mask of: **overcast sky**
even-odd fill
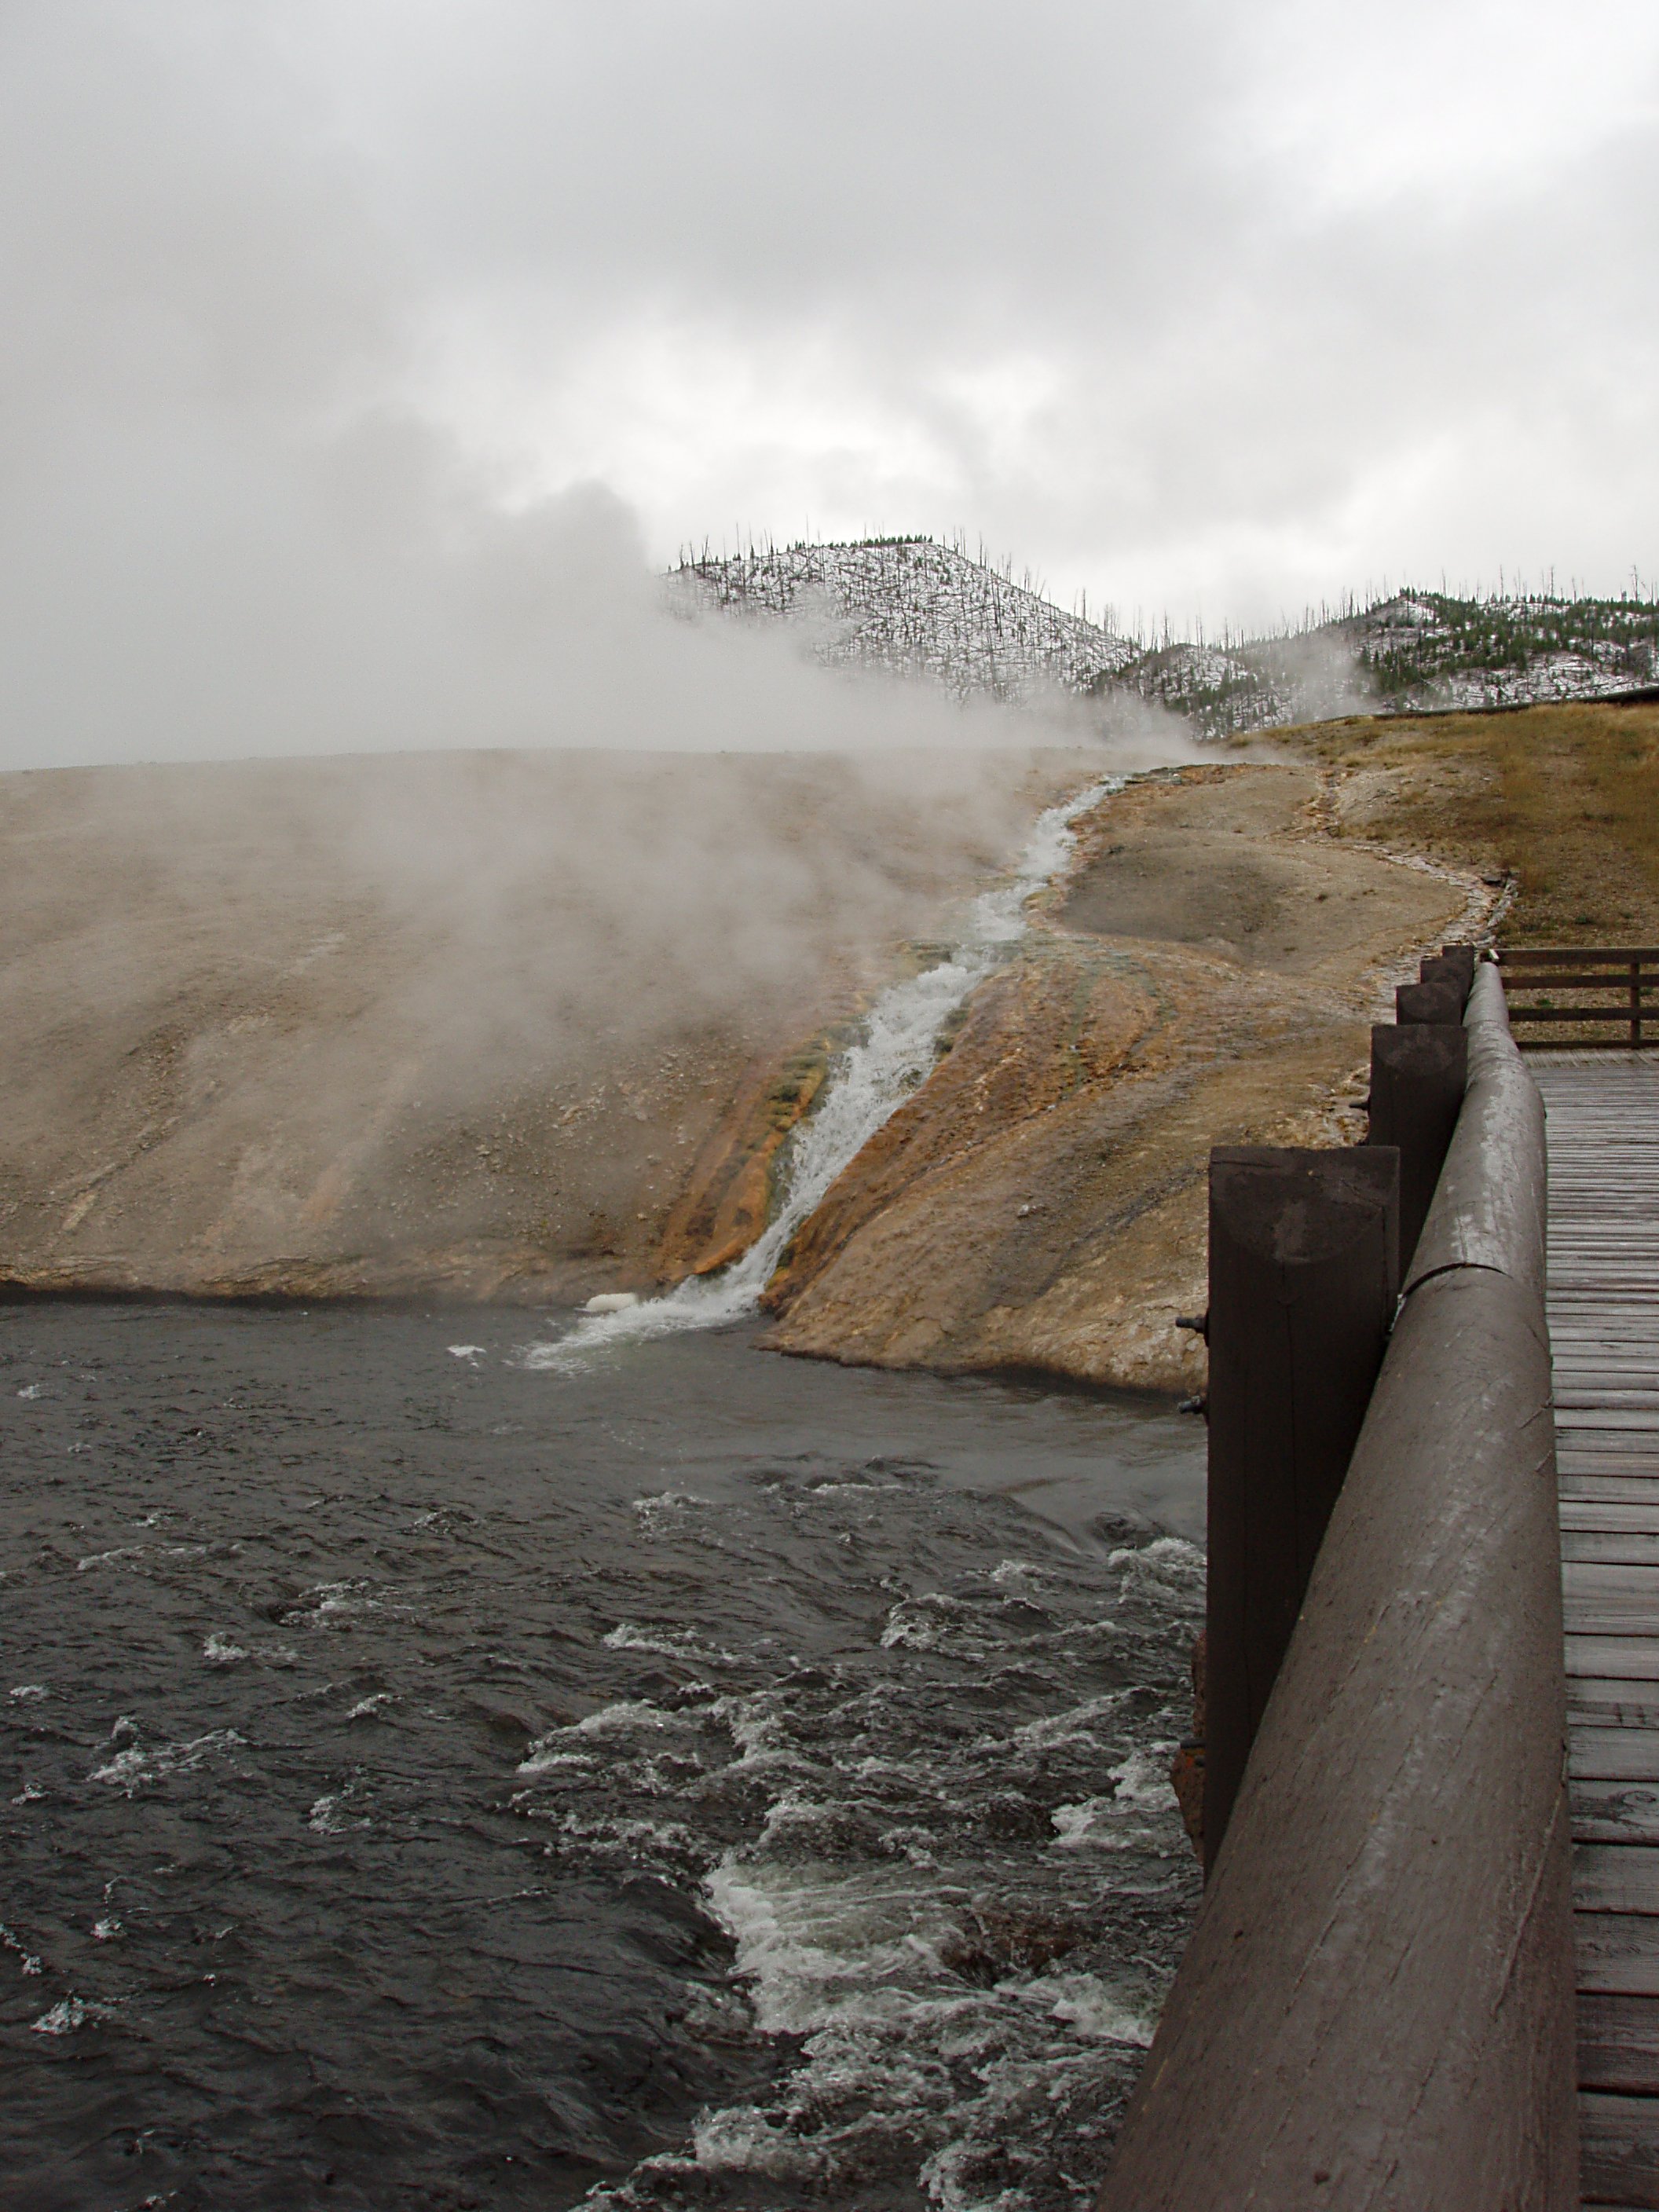
[[[1384,9],[1335,0],[0,0],[0,265],[9,331],[0,365],[0,682],[33,713],[46,671],[71,658],[114,686],[144,638],[167,653],[281,653],[282,624],[356,622],[396,549],[453,550],[581,509],[643,565],[705,539],[960,529],[1037,573],[1060,601],[1255,626],[1369,583],[1546,577],[1611,590],[1659,573],[1658,9],[1650,0],[1398,0]],[[398,618],[417,634],[431,617],[416,590]]]

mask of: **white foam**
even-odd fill
[[[1114,1550],[1109,1554],[1107,1565],[1124,1571],[1123,1593],[1127,1595],[1137,1589],[1201,1589],[1206,1571],[1205,1553],[1196,1547],[1175,1536],[1164,1536],[1139,1547]]]
[[[787,1188],[772,1222],[748,1251],[714,1276],[688,1278],[668,1294],[616,1310],[589,1312],[562,1339],[527,1348],[522,1360],[532,1370],[576,1370],[608,1345],[721,1325],[751,1315],[792,1235],[817,1206],[844,1169],[933,1069],[942,1026],[1025,933],[1027,903],[1056,878],[1073,849],[1075,822],[1127,779],[1103,777],[1070,801],[1044,811],[1007,882],[973,901],[963,935],[945,960],[884,990],[869,1010],[864,1038],[836,1060],[818,1102],[790,1144]]]
[[[532,1776],[568,1763],[568,1750],[555,1748],[574,1739],[590,1740],[643,1730],[663,1731],[674,1725],[673,1717],[646,1700],[621,1700],[600,1709],[580,1720],[552,1731],[532,1742],[515,1771],[521,1776]]]
[[[1014,1730],[1010,1741],[1012,1745],[1029,1750],[1052,1747],[1069,1741],[1098,1741],[1102,1732],[1120,1725],[1122,1709],[1129,1692],[1115,1689],[1057,1713],[1044,1716]]]
[[[635,1650],[702,1662],[712,1660],[731,1664],[741,1663],[738,1656],[690,1631],[674,1631],[622,1622],[602,1639],[607,1648],[617,1650]]]
[[[383,1601],[366,1595],[370,1586],[362,1577],[318,1584],[307,1590],[282,1615],[284,1625],[308,1620],[310,1626],[324,1629],[349,1626],[357,1615],[384,1611],[408,1612],[407,1607],[388,1607]]]
[[[72,2033],[88,2022],[110,2017],[110,2008],[86,2001],[73,1994],[62,2000],[32,2024],[32,2032],[56,2037]]]
[[[647,1533],[653,1536],[672,1531],[676,1516],[686,1510],[709,1507],[713,1502],[692,1493],[669,1491],[657,1494],[632,1500],[633,1510],[639,1516]]]
[[[1131,2007],[1102,1979],[1091,1974],[1048,1974],[1038,1981],[1018,1985],[1018,1995],[1044,2006],[1049,2016],[1088,2039],[1147,2047],[1152,2040],[1153,2026],[1141,2012]]]
[[[1109,1770],[1109,1778],[1116,1783],[1115,1800],[1121,1804],[1164,1810],[1167,1807],[1172,1789],[1170,1778],[1170,1765],[1176,1747],[1175,1741],[1155,1742],[1135,1750],[1125,1762]]]
[[[40,1957],[28,1952],[26,1945],[11,1929],[0,1923],[0,1945],[19,1955],[21,1972],[28,1977],[40,1977],[44,1972],[43,1963]]]
[[[276,1666],[285,1667],[296,1663],[298,1655],[290,1648],[280,1646],[259,1646],[244,1647],[216,1632],[210,1634],[203,1647],[203,1658],[209,1664],[221,1668],[230,1667],[249,1659]]]
[[[195,1771],[209,1758],[242,1746],[246,1741],[235,1729],[212,1730],[196,1739],[146,1747],[134,1742],[104,1765],[94,1771],[89,1778],[120,1787],[130,1798],[142,1786],[173,1773]],[[117,1723],[118,1733],[133,1734],[131,1722]]]
[[[811,2181],[821,2176],[825,2162],[823,2156],[752,2107],[736,2107],[702,2115],[693,2129],[693,2146],[696,2166],[706,2171],[733,2170],[763,2173],[782,2181]]]
[[[349,1818],[344,1809],[352,1800],[349,1786],[340,1791],[324,1795],[313,1802],[307,1815],[307,1826],[319,1834],[334,1835],[369,1827],[372,1824],[367,1817]]]

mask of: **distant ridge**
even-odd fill
[[[738,554],[686,556],[666,579],[671,606],[688,617],[711,611],[799,625],[820,661],[927,679],[962,700],[981,696],[1018,702],[1057,690],[1111,704],[1132,696],[1184,717],[1200,737],[1216,738],[1346,714],[1479,709],[1618,696],[1659,683],[1659,602],[1637,592],[1615,599],[1526,593],[1465,597],[1407,590],[1271,636],[1208,641],[1132,640],[1053,605],[1031,584],[951,545],[917,535],[823,544],[751,545]]]
[[[811,625],[816,657],[830,665],[860,666],[931,679],[957,697],[1026,698],[1046,688],[1084,694],[1136,658],[1138,647],[1079,616],[1066,613],[1024,584],[956,548],[919,536],[837,544],[751,547],[735,556],[687,557],[669,575],[671,602],[685,613],[712,608],[750,618],[780,618]]]

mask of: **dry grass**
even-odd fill
[[[1340,772],[1338,806],[1340,832],[1396,842],[1518,879],[1519,893],[1499,936],[1507,944],[1659,944],[1659,706],[1612,707],[1589,704],[1541,707],[1504,714],[1354,718],[1274,734],[1276,741]]]

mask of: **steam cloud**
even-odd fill
[[[18,216],[0,248],[14,334],[0,364],[0,767],[480,746],[780,750],[1024,741],[1036,734],[992,713],[964,717],[917,690],[838,681],[803,665],[785,641],[667,619],[635,515],[597,483],[526,502],[413,403],[422,349],[419,288],[378,211],[362,166],[328,137],[312,89],[283,71],[268,13],[69,3],[10,9],[0,26],[0,191]]]

